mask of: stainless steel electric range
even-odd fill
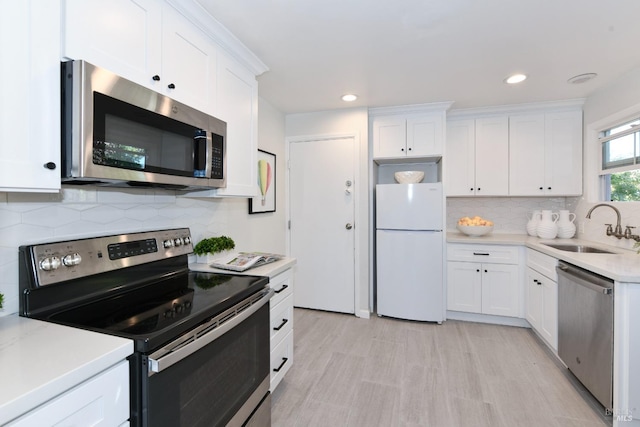
[[[135,352],[130,358],[131,426],[202,426],[245,425],[270,426],[269,363],[269,303],[272,293],[266,277],[194,272],[188,270],[188,254],[193,251],[189,228],[180,228],[20,246],[20,315],[132,339],[135,344]]]

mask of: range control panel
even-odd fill
[[[116,235],[34,245],[27,247],[30,257],[30,261],[40,286],[48,285],[110,271],[192,253],[193,249],[189,228],[174,229]]]

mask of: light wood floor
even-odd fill
[[[356,427],[362,426],[503,427],[606,427],[610,424],[586,393],[529,329],[448,320],[441,325],[382,318],[361,319],[348,315],[301,309],[294,309],[294,364],[272,396],[272,426],[277,427],[343,426]]]

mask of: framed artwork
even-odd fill
[[[257,165],[258,171],[258,178],[259,196],[253,197],[249,199],[249,214],[276,212],[275,178],[276,174],[276,155],[262,150],[258,150],[258,161]]]

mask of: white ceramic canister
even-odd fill
[[[576,230],[576,226],[574,222],[576,217],[575,213],[570,212],[567,210],[559,210],[559,217],[557,223],[558,230],[557,237],[562,238],[572,238],[575,234]]]
[[[531,236],[537,236],[537,228],[540,221],[541,211],[539,210],[534,210],[528,220],[526,227],[527,234]]]
[[[550,210],[541,210],[541,219],[538,225],[537,230],[537,236],[541,238],[548,239],[553,239],[557,236],[558,232],[558,227],[556,223],[558,219],[558,214],[554,213]]]

